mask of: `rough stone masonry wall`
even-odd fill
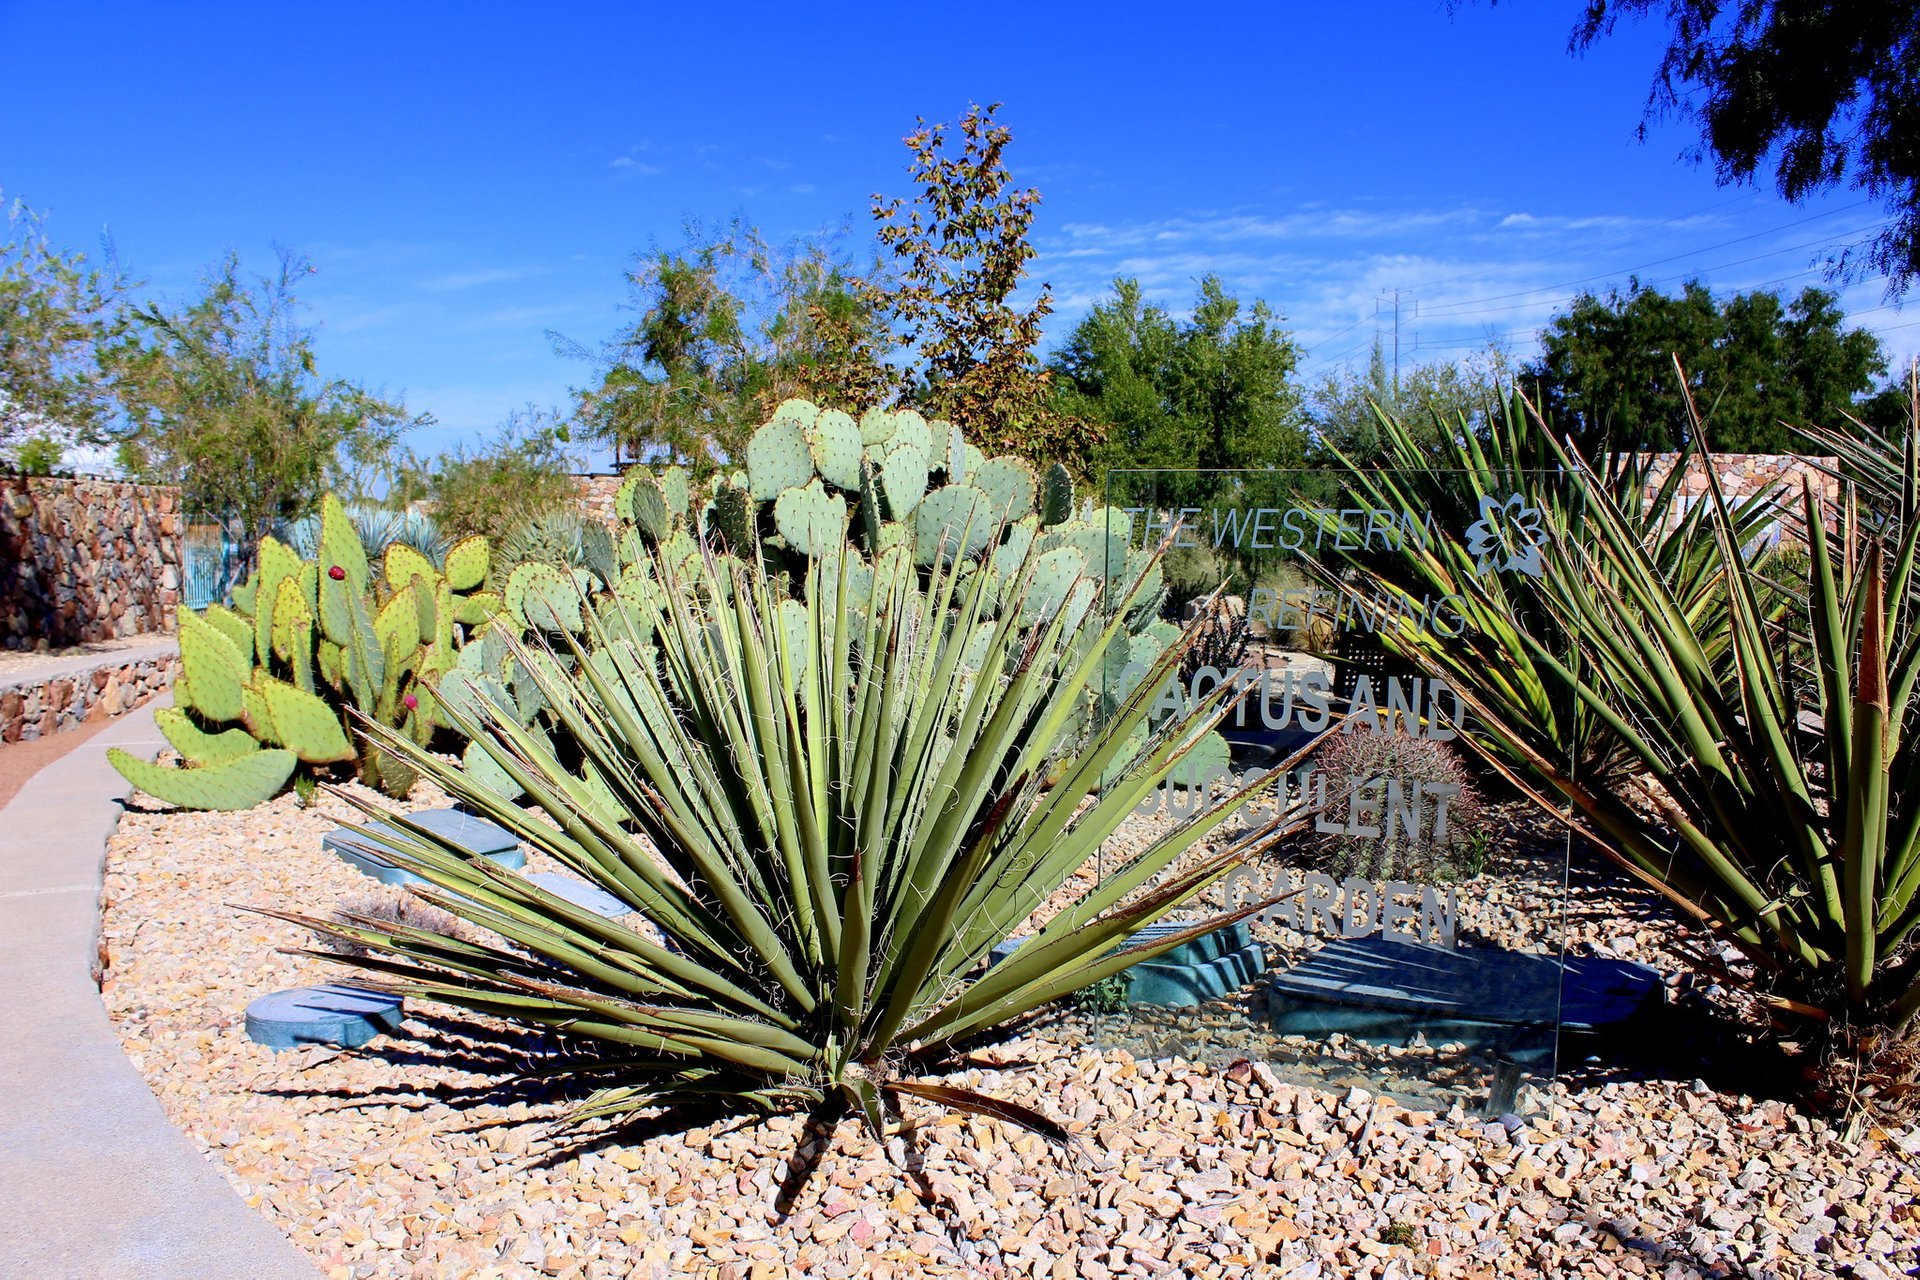
[[[1722,487],[1730,501],[1738,501],[1771,490],[1778,496],[1798,497],[1803,478],[1811,482],[1815,492],[1832,502],[1839,498],[1840,481],[1831,473],[1839,468],[1838,458],[1794,455],[1740,454],[1715,454],[1712,459]],[[1671,473],[1679,454],[1663,453],[1650,457],[1649,490],[1650,495]],[[1683,493],[1691,497],[1703,496],[1708,488],[1706,475],[1696,455],[1681,483]]]
[[[129,712],[170,687],[181,666],[176,650],[148,653],[79,670],[64,669],[44,675],[23,673],[10,684],[0,679],[0,743],[15,743],[71,728],[89,720],[111,718]]]
[[[55,648],[173,630],[181,585],[181,500],[178,488],[107,480],[0,476],[0,649]]]
[[[614,508],[614,498],[623,479],[622,475],[589,474],[574,476],[578,504],[584,514],[591,516],[610,526],[616,523]]]

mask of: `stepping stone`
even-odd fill
[[[356,1048],[399,1026],[404,1015],[402,998],[345,985],[328,985],[288,989],[258,998],[248,1005],[245,1015],[246,1032],[252,1040],[277,1051],[317,1044]]]
[[[1657,969],[1605,957],[1569,957],[1521,953],[1492,948],[1449,949],[1390,941],[1379,936],[1332,941],[1303,963],[1272,978],[1270,1001],[1274,1029],[1284,1034],[1324,1035],[1337,1032],[1379,1044],[1402,1045],[1418,1031],[1431,1043],[1457,1041],[1478,1047],[1497,1047],[1514,1057],[1551,1055],[1555,1031],[1590,1035],[1631,1022],[1661,1004],[1665,988]]]
[[[617,917],[632,913],[634,909],[615,895],[576,877],[556,872],[538,872],[527,875],[528,881],[577,906],[607,917]]]
[[[409,820],[476,857],[486,857],[505,868],[516,871],[526,864],[526,856],[515,835],[494,823],[456,809],[437,809],[408,814]],[[323,837],[321,846],[363,873],[387,885],[428,884],[423,877],[386,861],[379,846],[352,829],[338,828]],[[406,834],[391,824],[377,821],[367,825],[369,830],[404,838]]]
[[[1212,931],[1169,950],[1153,960],[1138,962],[1124,971],[1128,979],[1127,1003],[1187,1008],[1231,994],[1259,978],[1268,968],[1264,948],[1252,939],[1243,922]],[[1181,922],[1160,922],[1143,927],[1123,945],[1133,946],[1154,941],[1190,926]],[[1010,956],[1026,938],[1007,940],[992,950],[992,964]]]

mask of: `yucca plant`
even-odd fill
[[[1807,484],[1789,516],[1808,541],[1798,583],[1773,583],[1749,542],[1748,509],[1730,504],[1710,466],[1703,544],[1674,557],[1596,470],[1568,456],[1568,505],[1545,512],[1553,549],[1524,591],[1541,626],[1513,625],[1509,641],[1548,700],[1575,698],[1597,737],[1628,766],[1603,776],[1574,767],[1554,726],[1531,717],[1505,669],[1453,660],[1444,671],[1476,716],[1475,741],[1550,807],[1569,806],[1575,826],[1752,958],[1755,988],[1778,1010],[1861,1026],[1909,1027],[1920,1007],[1920,769],[1910,725],[1920,665],[1920,630],[1914,622],[1918,424],[1904,441],[1899,507],[1892,522],[1864,517],[1852,502],[1835,511]],[[1511,584],[1472,574],[1456,581],[1480,611],[1509,609]],[[1439,667],[1430,644],[1403,630],[1403,645]],[[1796,648],[1811,661],[1807,679],[1794,669]]]
[[[937,571],[926,587],[904,547],[877,557],[869,586],[851,554],[826,554],[812,561],[804,601],[783,598],[761,573],[709,549],[690,560],[654,559],[660,599],[595,615],[565,664],[526,655],[547,705],[551,735],[484,693],[447,699],[447,712],[530,797],[524,812],[462,770],[369,727],[452,795],[633,907],[643,926],[601,918],[483,860],[471,861],[400,819],[409,836],[377,842],[432,883],[423,898],[499,939],[486,945],[362,916],[343,921],[286,915],[371,953],[350,960],[402,993],[600,1043],[605,1052],[574,1067],[595,1087],[575,1118],[611,1117],[685,1099],[717,1097],[768,1108],[854,1109],[877,1134],[905,1096],[1012,1120],[1060,1139],[1065,1131],[1036,1111],[916,1078],[968,1040],[1259,908],[1261,903],[1125,950],[1132,933],[1184,904],[1288,831],[1285,814],[1205,851],[1198,850],[1258,789],[1243,788],[1131,858],[1052,917],[1010,958],[988,968],[989,953],[1070,879],[1223,711],[1225,691],[1158,732],[1125,781],[1098,788],[1183,650],[1170,646],[1137,694],[1092,738],[1073,727],[1129,602],[1101,614],[1089,581],[1043,576],[1039,554],[1023,570],[1010,604],[987,621],[991,575]]]
[[[1386,458],[1357,459],[1331,449],[1360,504],[1425,517],[1438,536],[1424,543],[1409,538],[1397,551],[1352,553],[1347,564],[1382,597],[1399,600],[1452,599],[1464,615],[1457,636],[1400,627],[1386,638],[1406,658],[1476,695],[1508,720],[1528,722],[1534,750],[1609,781],[1633,766],[1598,716],[1537,655],[1543,646],[1564,661],[1572,654],[1562,618],[1550,605],[1536,604],[1537,582],[1526,573],[1492,572],[1492,560],[1527,550],[1516,542],[1540,542],[1541,564],[1551,561],[1547,539],[1581,538],[1590,497],[1603,497],[1641,541],[1683,611],[1698,620],[1712,653],[1725,654],[1714,620],[1724,620],[1708,506],[1682,502],[1690,451],[1682,451],[1660,483],[1650,483],[1650,459],[1632,454],[1608,456],[1588,473],[1589,485],[1575,478],[1576,461],[1518,390],[1478,433],[1464,414],[1432,444],[1401,419],[1375,407]],[[1764,497],[1754,497],[1728,509],[1740,546],[1750,544],[1773,512]],[[1477,524],[1486,530],[1479,543],[1464,535]],[[1777,592],[1769,588],[1765,595],[1777,615]]]

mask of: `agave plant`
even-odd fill
[[[1258,908],[1262,903],[1129,948],[1132,933],[1187,902],[1288,831],[1283,814],[1217,847],[1197,848],[1259,789],[1248,785],[1140,852],[1047,920],[1012,957],[988,968],[989,954],[1078,871],[1223,712],[1226,690],[1157,732],[1125,781],[1098,787],[1183,652],[1176,644],[1098,736],[1070,729],[1129,602],[1102,614],[1091,581],[1042,579],[1036,555],[1023,572],[1014,603],[989,620],[989,576],[940,570],[925,584],[905,548],[881,555],[870,569],[843,552],[813,559],[804,602],[783,598],[764,575],[709,548],[695,558],[652,561],[665,591],[588,616],[585,642],[563,635],[568,664],[526,651],[555,732],[528,726],[509,703],[475,690],[445,698],[447,712],[531,800],[525,812],[465,771],[369,726],[451,795],[628,904],[642,924],[605,919],[393,818],[407,835],[373,839],[431,882],[424,899],[500,940],[487,945],[365,916],[336,920],[285,916],[367,952],[351,960],[397,992],[598,1042],[606,1050],[581,1068],[595,1088],[575,1119],[610,1117],[683,1099],[722,1097],[767,1108],[853,1109],[876,1134],[907,1097],[1016,1121],[1060,1139],[1065,1132],[1038,1112],[915,1077],[971,1039]]]
[[[376,560],[384,556],[388,547],[399,544],[417,551],[436,569],[442,567],[453,540],[445,536],[430,516],[410,509],[399,509],[366,502],[344,503],[346,516],[367,557]],[[320,554],[323,524],[321,512],[316,511],[297,520],[283,523],[279,531],[280,539],[302,558],[315,560]]]
[[[1603,777],[1574,767],[1554,726],[1534,718],[1514,688],[1514,670],[1454,660],[1444,672],[1477,716],[1483,745],[1545,804],[1551,795],[1570,806],[1575,826],[1747,953],[1757,966],[1757,985],[1778,1009],[1863,1025],[1910,1026],[1920,1009],[1920,754],[1910,730],[1920,650],[1914,593],[1920,425],[1904,441],[1899,506],[1892,521],[1867,518],[1850,502],[1836,512],[1804,484],[1794,522],[1808,540],[1794,610],[1783,612],[1747,537],[1750,529],[1708,466],[1704,581],[1698,554],[1672,556],[1595,469],[1570,458],[1566,494],[1578,507],[1549,507],[1545,522],[1557,545],[1525,598],[1545,626],[1510,626],[1509,643],[1546,705],[1574,698],[1597,736],[1631,767]],[[1456,584],[1486,613],[1511,606],[1506,590],[1492,577],[1464,576]],[[1424,639],[1403,634],[1404,645],[1439,667]],[[1808,680],[1794,669],[1798,645],[1813,666]]]

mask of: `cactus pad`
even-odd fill
[[[437,581],[440,575],[429,559],[415,548],[403,543],[388,544],[383,557],[382,569],[387,590],[395,592],[402,590],[416,577],[422,577],[431,582]]]
[[[485,536],[476,535],[460,540],[448,550],[445,560],[445,575],[448,585],[456,592],[462,593],[474,591],[484,583],[491,567],[490,544]]]
[[[971,484],[986,493],[990,500],[990,509],[997,520],[1018,521],[1033,512],[1036,489],[1036,482],[1031,467],[1015,456],[1000,456],[982,463],[969,472]]]
[[[935,457],[934,436],[927,423],[918,412],[911,409],[901,409],[894,412],[895,429],[886,442],[887,449],[909,447],[917,449],[924,458],[931,460]]]
[[[690,485],[689,474],[686,468],[676,465],[665,468],[658,477],[658,482],[670,516],[679,521],[684,521],[690,512]]]
[[[860,468],[863,456],[863,444],[859,428],[848,414],[838,410],[827,410],[820,414],[813,425],[810,446],[812,460],[820,475],[836,487],[847,490],[859,489],[860,484]]]
[[[195,707],[209,720],[225,722],[240,719],[243,711],[242,691],[251,666],[249,658],[213,625],[184,610],[180,615],[179,644],[185,676],[193,683]]]
[[[934,446],[931,456],[935,459],[935,465],[946,474],[947,482],[951,484],[970,483],[971,477],[967,467],[966,441],[957,425],[945,420],[935,420],[927,424]]]
[[[509,577],[505,590],[506,610],[525,628],[550,632],[578,631],[581,627],[580,593],[575,584],[557,567],[538,562],[530,562],[517,567]]]
[[[790,422],[805,431],[810,431],[819,415],[820,411],[813,403],[803,398],[790,398],[777,405],[769,421],[779,421]]]
[[[250,808],[271,798],[287,783],[298,761],[291,751],[262,750],[198,768],[177,769],[142,760],[116,747],[108,750],[108,761],[137,789],[157,799],[184,808],[210,810],[238,810]]]
[[[858,424],[863,445],[871,446],[885,442],[892,436],[896,425],[895,415],[886,409],[875,407],[867,410],[862,414]]]
[[[706,508],[706,531],[709,537],[716,535],[725,546],[739,551],[752,547],[755,509],[749,492],[726,485],[716,492]]]
[[[985,548],[993,539],[998,526],[989,509],[989,498],[979,490],[967,485],[947,485],[931,493],[919,504],[914,516],[916,561],[929,567],[943,557],[970,557]]]
[[[635,527],[647,542],[656,543],[671,532],[671,518],[664,492],[650,472],[639,466],[630,470],[616,492],[614,503],[615,514],[622,521]]]
[[[255,645],[254,629],[248,619],[218,604],[209,606],[201,615],[202,619],[216,627],[242,653],[249,652]]]
[[[1082,579],[1085,566],[1085,555],[1075,548],[1064,546],[1043,552],[1033,561],[1028,587],[1020,602],[1020,617],[1023,624],[1034,625],[1048,621],[1068,599],[1076,583]]]
[[[309,764],[327,764],[353,760],[357,754],[341,725],[338,715],[323,699],[282,681],[263,678],[256,681],[257,691],[266,705],[281,742],[301,760]]]
[[[364,547],[344,506],[336,496],[330,493],[323,497],[321,507],[322,518],[318,562],[324,574],[337,567],[343,571],[343,581],[356,590],[364,589],[369,577],[369,567]]]
[[[1046,471],[1041,502],[1042,524],[1049,526],[1061,524],[1072,518],[1075,500],[1075,490],[1071,476],[1062,464],[1055,462]]]
[[[795,421],[776,417],[756,430],[747,447],[747,469],[753,500],[762,502],[774,500],[783,490],[805,486],[814,476],[814,464],[805,432]]]
[[[817,477],[807,487],[782,491],[775,505],[775,521],[780,533],[794,550],[810,557],[822,555],[843,544],[846,521],[846,503],[839,495],[829,495]]]
[[[885,514],[890,520],[900,521],[908,519],[924,499],[927,489],[928,469],[925,451],[914,445],[890,446],[882,457],[878,468],[881,495],[885,500]]]
[[[259,744],[243,728],[235,728],[212,734],[201,728],[180,707],[167,707],[154,711],[155,723],[171,746],[185,759],[197,765],[212,764],[254,753],[260,749]]]
[[[456,599],[454,603],[453,621],[465,627],[475,627],[485,622],[500,610],[502,603],[501,596],[493,592],[481,591]]]

